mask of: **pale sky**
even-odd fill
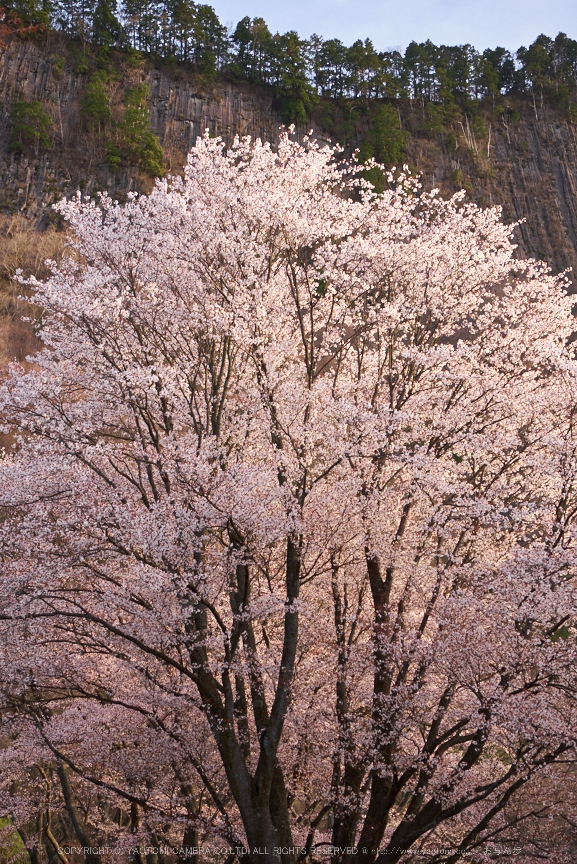
[[[541,32],[553,38],[560,31],[577,40],[577,3],[573,0],[468,0],[291,0],[287,2],[260,0],[204,0],[213,6],[223,24],[235,24],[246,15],[264,18],[272,32],[296,30],[302,38],[315,33],[325,38],[338,38],[349,46],[357,39],[370,38],[378,51],[398,47],[404,49],[413,40],[420,42],[430,39],[436,44],[471,44],[479,50],[499,45],[514,51],[522,45],[528,46]]]

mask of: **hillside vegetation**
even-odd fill
[[[540,34],[528,48],[521,45],[515,54],[499,46],[480,52],[470,45],[450,46],[411,42],[403,55],[399,50],[377,51],[370,39],[358,40],[348,47],[336,39],[324,39],[316,34],[304,40],[294,31],[272,34],[263,18],[244,17],[235,27],[228,29],[221,23],[212,7],[187,0],[120,0],[97,0],[93,3],[73,0],[11,0],[4,4],[4,29],[30,39],[56,28],[78,42],[80,50],[78,64],[88,70],[89,62],[81,60],[89,41],[100,48],[101,58],[114,48],[167,60],[170,64],[185,64],[209,81],[221,72],[234,78],[270,85],[274,90],[276,105],[285,123],[306,122],[319,97],[360,100],[365,106],[370,99],[419,100],[428,105],[425,127],[433,133],[455,120],[460,110],[473,117],[480,104],[487,100],[496,112],[504,110],[504,95],[525,95],[531,99],[536,116],[546,101],[559,107],[569,118],[576,118],[577,41],[560,32],[555,39]]]

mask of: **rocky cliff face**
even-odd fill
[[[89,76],[76,68],[58,35],[41,44],[14,40],[0,48],[0,209],[7,213],[19,212],[43,226],[51,219],[49,204],[80,189],[89,194],[105,189],[120,199],[130,190],[148,191],[152,181],[135,168],[124,168],[112,173],[104,159],[103,136],[87,131],[81,115],[82,99]],[[463,126],[449,146],[414,133],[408,144],[407,161],[422,173],[425,188],[438,187],[445,196],[464,185],[470,198],[483,206],[501,204],[505,222],[525,220],[518,230],[519,254],[545,259],[557,272],[577,265],[577,128],[547,111],[528,106],[515,125],[504,117],[489,122],[480,138]],[[144,82],[150,87],[150,123],[162,142],[172,173],[180,170],[188,149],[205,129],[228,140],[235,135],[249,135],[275,142],[280,124],[270,93],[227,82],[205,85],[194,75],[176,69],[172,74],[142,61],[135,69],[122,64],[110,94],[113,117],[120,112],[125,88]],[[33,146],[19,157],[8,152],[11,107],[19,96],[29,100],[41,100],[52,119],[53,149],[34,151]],[[415,127],[411,109],[401,116],[403,125],[410,130]]]
[[[514,125],[504,121],[494,124],[481,141],[475,141],[471,133],[457,136],[458,149],[452,153],[429,141],[411,139],[409,153],[414,163],[423,174],[425,187],[439,186],[444,195],[464,184],[470,198],[482,206],[501,205],[505,222],[525,221],[517,229],[518,254],[522,257],[534,257],[547,261],[556,273],[573,266],[577,276],[577,126],[562,121],[546,108],[536,117],[528,113]]]
[[[103,157],[102,137],[87,130],[82,117],[82,101],[89,75],[76,72],[71,63],[62,63],[63,42],[55,35],[44,45],[13,40],[0,48],[0,207],[12,212],[19,211],[31,218],[42,218],[50,204],[80,188],[88,194],[105,189],[118,196],[135,189],[146,191],[152,183],[135,168],[124,168],[112,173]],[[250,135],[273,141],[278,135],[279,120],[272,109],[272,98],[226,82],[199,90],[198,80],[191,75],[171,78],[166,73],[142,63],[137,68],[121,67],[119,80],[111,85],[111,107],[113,115],[118,114],[126,88],[145,82],[149,86],[151,125],[163,144],[172,172],[179,171],[195,138],[206,130],[229,139],[237,135]],[[10,109],[20,96],[29,101],[41,100],[52,121],[53,149],[34,152],[33,145],[20,157],[7,152],[11,134]]]

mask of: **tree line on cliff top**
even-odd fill
[[[245,17],[233,28],[224,26],[211,6],[182,0],[124,0],[120,5],[114,0],[8,0],[3,5],[3,28],[25,34],[51,28],[64,30],[69,36],[107,47],[120,47],[186,63],[209,78],[218,72],[274,86],[285,122],[304,121],[319,96],[341,99],[413,99],[463,108],[486,99],[494,104],[505,94],[530,96],[536,111],[546,99],[568,113],[570,118],[577,114],[577,41],[560,32],[554,39],[540,34],[528,48],[521,46],[515,53],[500,47],[479,52],[472,45],[438,46],[431,42],[411,42],[403,54],[400,50],[377,51],[370,39],[356,41],[349,48],[337,39],[324,39],[316,34],[304,40],[294,31],[272,34],[264,19]]]

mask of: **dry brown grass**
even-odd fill
[[[38,347],[39,343],[34,331],[34,320],[37,315],[33,307],[20,298],[27,293],[26,287],[18,283],[14,278],[15,271],[21,268],[25,277],[32,275],[39,279],[45,278],[50,274],[44,262],[48,259],[59,261],[65,251],[66,234],[51,227],[43,232],[38,231],[33,224],[20,215],[0,218],[0,369],[5,369],[8,363],[14,360],[21,361]],[[33,321],[22,321],[23,317],[33,318]]]

